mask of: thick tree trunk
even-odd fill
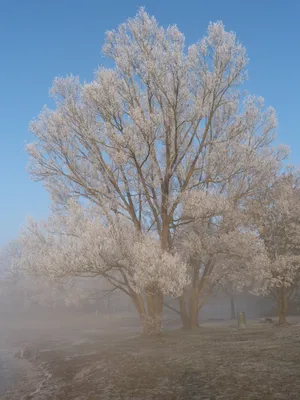
[[[286,291],[285,287],[279,287],[277,291],[278,311],[278,316],[279,316],[278,320],[277,325],[281,326],[283,325],[287,325],[288,323],[286,319],[286,315],[288,306],[288,303]]]
[[[199,327],[198,318],[198,314],[199,292],[199,261],[194,258],[191,262],[193,267],[192,280],[192,285],[187,305],[184,298],[184,295],[182,300],[184,304],[181,304],[180,311],[183,311],[182,321],[184,321],[183,327],[187,329],[193,329]],[[187,309],[185,309],[188,308],[188,312]]]
[[[198,295],[196,291],[194,292],[192,291],[191,295],[187,303],[183,294],[179,299],[180,315],[183,329],[192,329],[197,328],[199,327],[198,318]]]
[[[280,311],[279,313],[279,317],[278,320],[277,325],[286,325],[287,323],[286,316],[284,312]]]
[[[199,311],[203,306],[208,297],[211,293],[211,290],[207,286],[208,278],[211,272],[213,264],[213,260],[207,263],[205,267],[200,276],[200,261],[196,259],[191,260],[192,272],[192,282],[190,291],[188,304],[186,304],[184,296],[179,299],[181,319],[184,328],[189,329],[198,328],[199,324],[198,319]]]
[[[132,294],[131,298],[139,315],[143,334],[146,336],[153,336],[161,334],[162,324],[163,298],[162,294],[158,293],[153,295],[146,295],[146,300],[147,308],[145,305],[144,300],[141,294]]]
[[[150,294],[146,295],[148,313],[144,321],[143,331],[145,335],[150,336],[155,336],[160,334],[162,329],[162,320],[163,300],[163,296],[159,293],[155,294]]]

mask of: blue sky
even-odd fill
[[[28,131],[28,124],[40,111],[43,105],[49,103],[48,92],[54,76],[63,76],[69,73],[78,74],[82,80],[91,80],[96,67],[103,62],[100,51],[106,30],[115,28],[128,17],[134,16],[139,6],[145,6],[147,11],[155,16],[161,25],[165,26],[176,23],[185,36],[188,44],[196,41],[204,35],[209,21],[223,20],[226,29],[235,31],[239,39],[246,47],[250,58],[249,77],[246,87],[251,93],[263,96],[267,105],[275,106],[279,119],[279,141],[288,144],[292,150],[291,161],[298,166],[300,159],[300,128],[299,124],[300,104],[300,2],[296,0],[283,1],[279,0],[216,0],[212,1],[192,0],[177,1],[173,0],[113,0],[109,1],[97,0],[0,0],[0,49],[1,53],[0,72],[0,143],[1,147],[0,168],[1,195],[0,200],[0,245],[17,236],[20,227],[28,214],[40,219],[47,215],[50,202],[48,195],[39,183],[32,182],[26,172],[28,158],[24,148],[25,141],[30,142],[32,138]]]

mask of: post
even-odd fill
[[[243,329],[246,328],[245,312],[239,312],[238,315],[238,325],[239,329]]]

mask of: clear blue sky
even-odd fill
[[[28,122],[38,114],[44,104],[49,103],[48,91],[54,77],[70,73],[77,74],[84,80],[92,79],[94,69],[102,62],[100,52],[106,30],[115,28],[128,17],[134,16],[139,6],[145,6],[149,13],[154,15],[163,26],[176,23],[186,37],[187,43],[195,42],[203,36],[210,21],[222,20],[228,30],[235,31],[239,39],[246,47],[250,58],[248,90],[265,98],[266,104],[274,106],[279,116],[279,140],[289,145],[292,150],[292,162],[298,165],[300,158],[300,126],[299,122],[300,106],[300,0],[216,0],[212,1],[192,0],[113,0],[109,1],[97,0],[0,0],[0,50],[1,54],[0,73],[0,110],[0,134],[1,146],[0,169],[1,194],[0,199],[0,246],[17,235],[20,227],[28,214],[38,218],[46,217],[50,202],[48,195],[39,183],[32,182],[26,173],[27,155],[24,150],[24,144],[32,139],[28,131]]]

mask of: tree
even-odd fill
[[[210,207],[216,202],[217,198],[222,199],[221,210],[227,208],[226,214],[222,213],[214,213],[220,217],[223,214],[224,218],[217,223],[211,217],[203,221],[200,211],[203,207],[203,193],[194,193],[195,204],[189,204],[189,220],[192,224],[194,232],[195,245],[201,247],[199,243],[205,231],[204,227],[210,227],[208,242],[212,243],[211,237],[215,235],[218,241],[221,233],[224,237],[230,234],[233,241],[236,234],[241,238],[241,233],[250,230],[245,206],[249,200],[258,196],[263,196],[269,185],[275,180],[284,160],[287,156],[289,151],[286,147],[281,145],[276,149],[271,147],[274,136],[272,120],[274,116],[271,111],[263,112],[263,100],[251,98],[246,99],[247,106],[243,133],[244,137],[244,142],[239,143],[238,150],[239,156],[230,167],[232,171],[232,175],[220,181],[219,185],[209,180],[205,185],[205,194],[213,193],[213,197],[209,198]],[[198,326],[198,312],[205,303],[217,281],[221,279],[223,287],[228,285],[221,275],[224,272],[222,268],[217,272],[219,257],[216,257],[219,246],[214,244],[191,263],[191,286],[188,296],[188,305],[186,303],[183,295],[180,299],[180,307],[184,326]],[[227,251],[225,258],[222,249],[219,255],[230,265],[230,256]],[[240,249],[245,256],[249,255],[246,247]],[[236,259],[235,249],[231,258]],[[232,152],[232,146],[227,150]],[[193,196],[189,196],[190,203]],[[194,304],[198,302],[198,308]],[[241,283],[238,284],[240,291]],[[194,240],[189,237],[189,241]]]
[[[149,316],[144,308],[143,294],[146,289],[148,296],[154,282],[153,291],[159,290],[160,293],[178,296],[187,283],[186,266],[176,253],[163,252],[158,239],[137,232],[127,220],[119,216],[105,221],[104,216],[100,214],[98,206],[92,206],[85,208],[73,200],[69,200],[67,206],[68,214],[53,214],[47,221],[37,222],[29,220],[26,228],[21,236],[22,254],[20,261],[23,270],[28,271],[38,277],[47,277],[54,280],[65,279],[69,277],[104,277],[115,288],[130,296],[140,316],[145,333],[152,333],[155,314],[149,305]]]
[[[269,293],[271,292],[277,301],[279,318],[278,323],[280,326],[286,324],[286,315],[288,307],[288,300],[293,294],[299,282],[300,276],[300,184],[299,175],[291,170],[284,174],[278,177],[275,183],[271,185],[266,195],[252,202],[250,209],[260,235],[265,247],[265,258],[260,265],[263,278],[260,285],[257,289],[258,292]]]
[[[1,249],[0,254],[0,295],[9,302],[9,307],[14,306],[16,310],[35,305],[47,307],[78,306],[84,302],[98,300],[103,296],[103,282],[95,279],[92,282],[85,279],[84,281],[72,276],[68,276],[63,279],[45,279],[45,274],[40,276],[37,272],[34,277],[26,274],[25,264],[21,262],[25,260],[26,254],[25,250],[22,246],[22,240],[13,240]],[[106,294],[111,293],[113,288],[106,292]]]
[[[189,288],[185,290],[183,300],[187,302],[187,309],[184,324],[185,328],[194,328],[198,326],[198,314],[215,288],[219,286],[226,288],[231,287],[231,292],[240,291],[252,283],[252,274],[241,273],[242,265],[250,266],[252,259],[262,253],[263,247],[255,232],[246,225],[247,218],[236,210],[234,203],[230,200],[225,198],[209,196],[203,192],[202,197],[206,198],[216,217],[209,216],[205,219],[202,206],[206,202],[200,198],[199,193],[195,193],[195,196],[190,195],[185,210],[189,215],[193,215],[194,223],[189,224],[179,239],[179,245],[186,257],[191,258],[190,266],[191,284]],[[181,312],[184,305],[181,304]]]
[[[228,284],[223,287],[222,286],[223,292],[229,300],[230,306],[230,316],[231,320],[235,320],[236,319],[236,315],[235,298],[235,292],[233,288],[232,288],[230,284]]]
[[[276,165],[276,153],[265,145],[272,141],[276,121],[274,109],[263,110],[263,99],[251,97],[244,98],[238,90],[246,76],[247,57],[244,47],[238,43],[234,33],[225,31],[223,24],[219,22],[209,25],[206,37],[185,50],[184,37],[176,26],[161,28],[155,19],[140,9],[136,17],[120,25],[118,30],[107,32],[103,53],[115,64],[113,69],[100,68],[96,73],[95,80],[81,85],[77,77],[55,78],[51,93],[56,102],[55,110],[44,109],[37,120],[32,122],[31,130],[37,141],[27,146],[31,159],[30,169],[34,178],[42,181],[51,194],[58,209],[68,212],[67,199],[76,198],[85,205],[92,204],[105,221],[104,226],[117,232],[121,219],[127,221],[126,230],[134,240],[138,237],[136,259],[143,265],[144,261],[156,263],[153,271],[159,271],[159,276],[169,276],[169,262],[174,261],[173,279],[179,268],[174,243],[177,232],[187,222],[182,212],[182,200],[194,191],[218,191],[243,175],[247,181],[247,171],[254,168],[255,155],[263,146],[266,163],[270,166]],[[150,321],[154,332],[160,332],[164,290],[152,273],[147,271],[143,293],[132,298],[143,317],[143,321]],[[128,288],[127,275],[121,277],[115,284]],[[93,274],[94,266],[87,274]],[[122,245],[116,240],[113,245]]]

